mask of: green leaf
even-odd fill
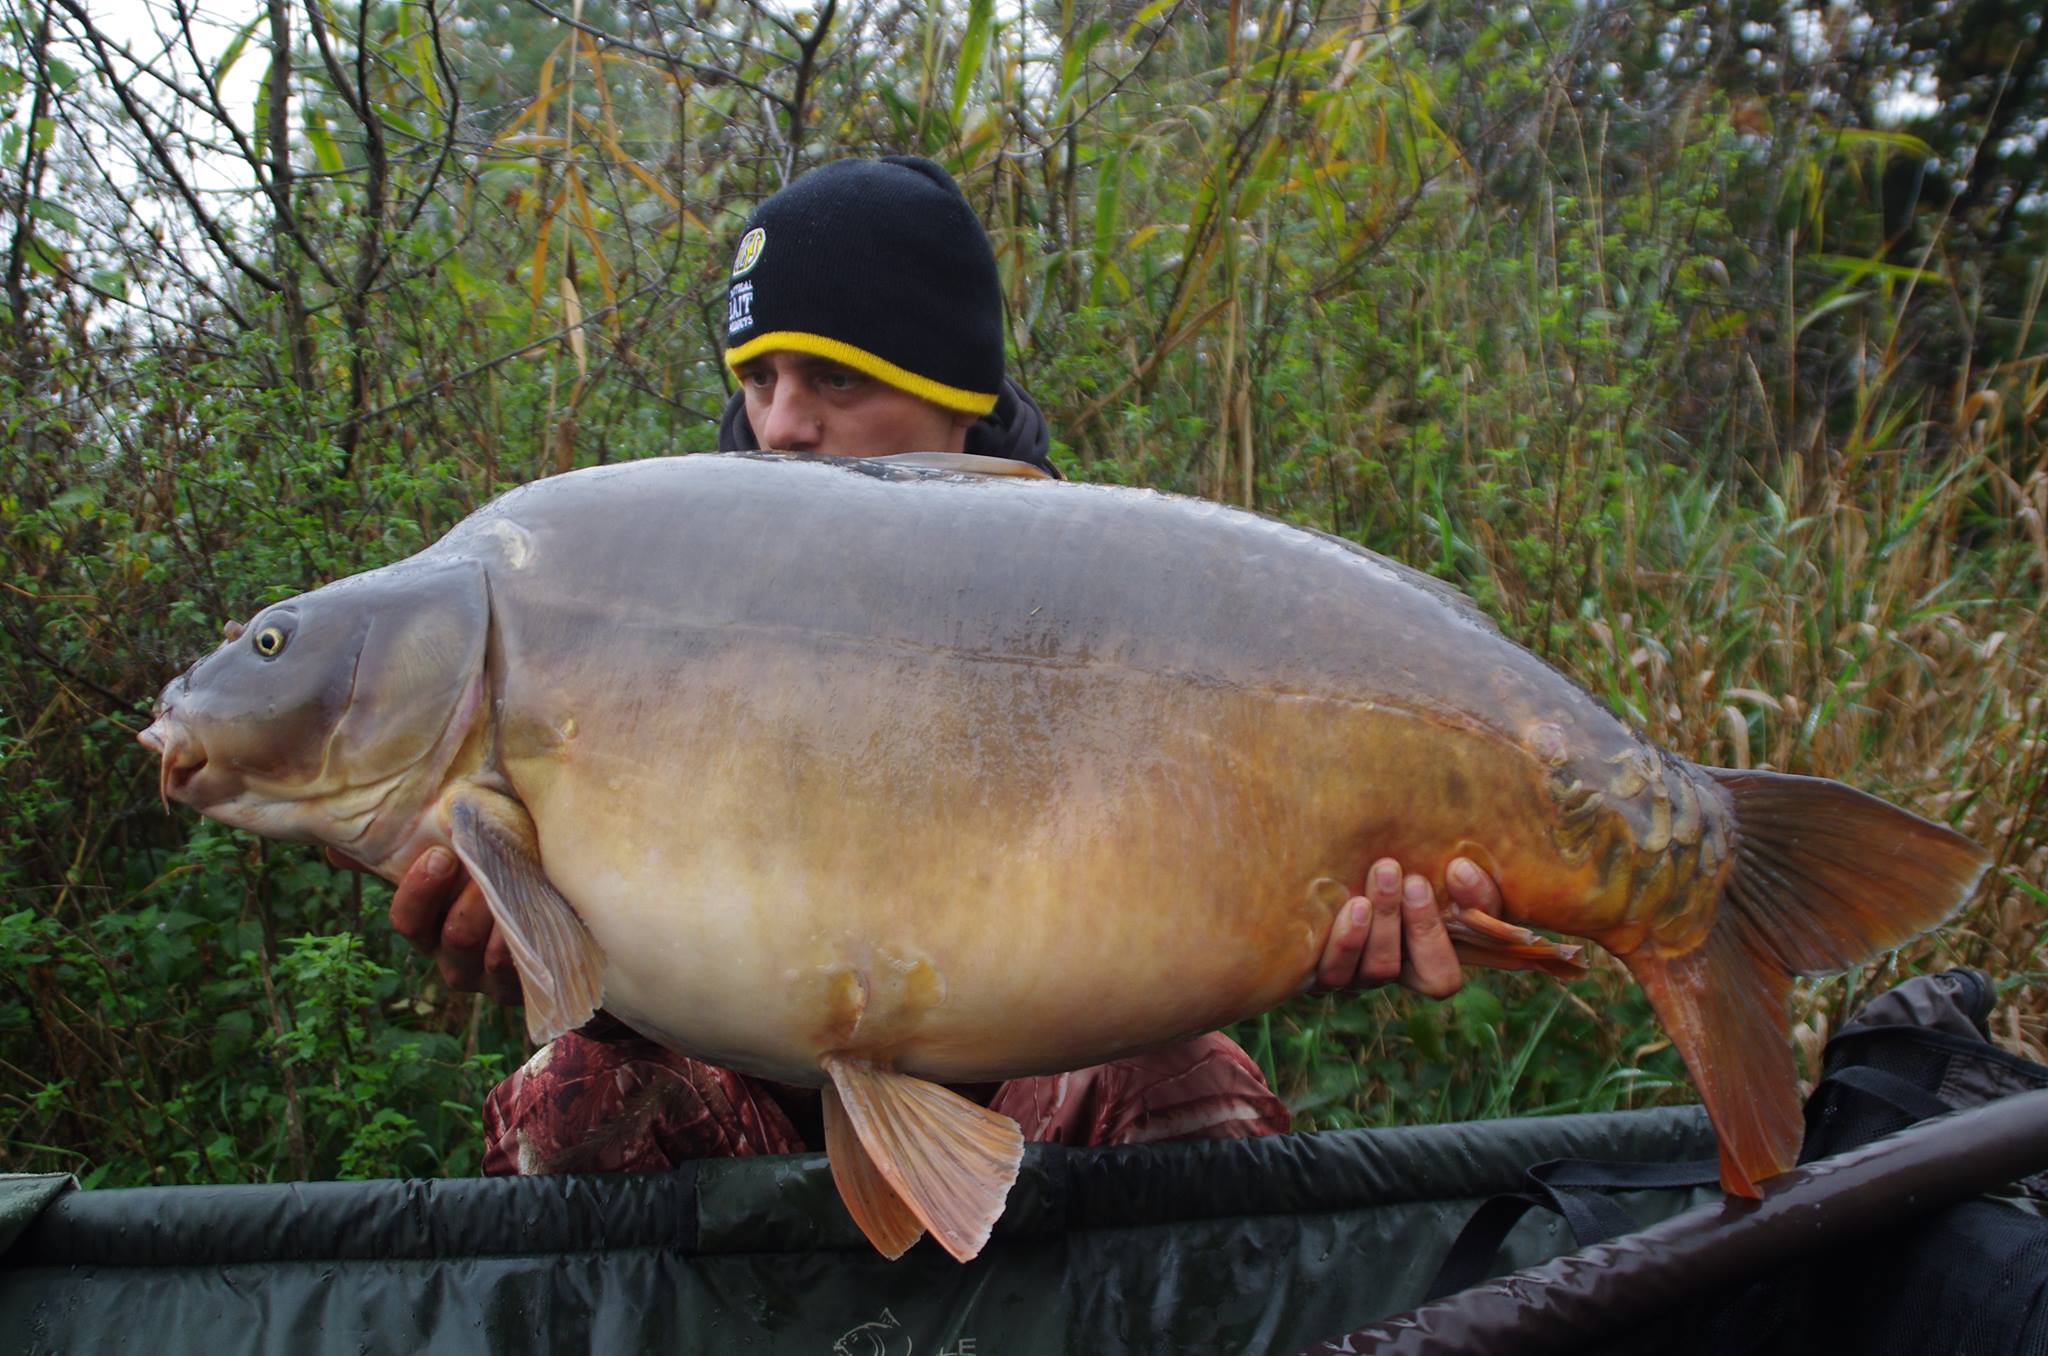
[[[1495,1042],[1504,1013],[1500,1000],[1485,988],[1477,985],[1467,985],[1445,1005],[1450,1008],[1453,1023],[1461,1044],[1474,1048],[1484,1048]]]
[[[1802,333],[1817,320],[1864,299],[1864,294],[1856,291],[1842,291],[1818,304],[1798,319],[1794,328],[1795,335]]]
[[[306,112],[305,135],[314,152],[316,162],[321,169],[331,174],[337,174],[343,171],[343,160],[332,137],[328,131],[324,117],[317,110],[309,108]]]
[[[254,102],[252,120],[254,152],[258,160],[267,160],[267,138],[269,93],[270,83],[275,67],[274,63],[266,68],[259,82]]]
[[[1093,246],[1095,258],[1095,274],[1091,284],[1090,304],[1099,304],[1104,269],[1109,263],[1119,225],[1119,212],[1124,166],[1121,152],[1113,151],[1101,162],[1096,179],[1097,184],[1093,228]]]
[[[395,110],[387,108],[379,108],[379,116],[385,125],[419,142],[425,142],[430,140],[427,134],[409,119]]]
[[[261,8],[237,31],[212,70],[212,81],[217,87],[240,58],[256,26],[267,17]]]
[[[1443,1061],[1446,1055],[1439,1018],[1436,1012],[1431,1009],[1419,1007],[1411,1011],[1406,1022],[1407,1033],[1410,1039],[1427,1059],[1434,1061]]]
[[[68,270],[63,252],[50,245],[39,237],[31,236],[27,242],[27,256],[31,271],[41,276],[51,276]]]
[[[434,58],[432,37],[424,30],[415,32],[402,44],[405,60],[415,81],[431,106],[438,111],[445,110],[445,99]],[[406,13],[410,6],[400,5],[400,14]]]
[[[1872,275],[1914,283],[1947,281],[1938,271],[1897,264],[1881,259],[1844,255],[1814,253],[1806,256],[1807,261],[1840,273],[1852,284],[1867,276]]]
[[[1087,58],[1109,30],[1108,22],[1098,19],[1081,32],[1067,47],[1063,55],[1059,84],[1059,94],[1049,118],[1056,120],[1061,117],[1081,84]]]
[[[457,255],[451,255],[440,263],[441,274],[448,279],[457,296],[467,301],[485,292],[484,285]]]
[[[62,230],[77,231],[78,223],[75,214],[60,204],[44,198],[31,198],[27,206],[27,215],[48,222]]]
[[[1126,31],[1124,41],[1128,43],[1133,40],[1141,29],[1148,23],[1177,4],[1179,0],[1151,0],[1134,18]]]
[[[1936,151],[1922,139],[1907,132],[1876,129],[1843,128],[1836,132],[1837,141],[1846,150],[1872,150],[1881,163],[1887,154],[1894,152],[1924,160],[1935,159]]]
[[[970,0],[968,25],[962,41],[952,94],[951,109],[953,119],[957,123],[963,110],[969,90],[987,51],[993,25],[993,0]]]

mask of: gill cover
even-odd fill
[[[267,607],[165,693],[167,703],[204,743],[210,759],[277,793],[317,794],[389,779],[417,763],[437,746],[481,666],[490,623],[485,569],[475,560],[427,560],[416,557]]]

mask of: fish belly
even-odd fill
[[[783,638],[732,645],[677,672],[612,675],[613,687],[642,694],[630,708],[570,711],[560,700],[530,727],[576,732],[508,766],[539,828],[546,868],[608,956],[605,1005],[628,1023],[690,1055],[784,1081],[818,1082],[821,1055],[849,1051],[934,1080],[978,1081],[1076,1068],[1198,1033],[1271,1007],[1307,984],[1334,916],[1379,854],[1434,872],[1478,834],[1526,899],[1579,888],[1550,846],[1539,767],[1487,730],[1379,702],[1268,692],[1092,665],[1042,666]],[[590,691],[585,677],[570,674],[551,691]]]

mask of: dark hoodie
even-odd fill
[[[993,410],[967,429],[964,453],[1026,462],[1058,478],[1059,473],[1048,458],[1049,430],[1042,415],[1032,398],[1006,375]],[[761,451],[745,412],[744,391],[736,391],[728,402],[720,422],[717,449],[722,452]]]

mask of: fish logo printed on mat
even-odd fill
[[[757,227],[748,231],[742,238],[734,262],[731,276],[736,279],[744,276],[753,269],[758,262],[765,248],[765,229]]]
[[[913,1348],[910,1337],[901,1331],[901,1323],[887,1307],[877,1319],[861,1324],[850,1330],[833,1344],[833,1356],[909,1356]]]

